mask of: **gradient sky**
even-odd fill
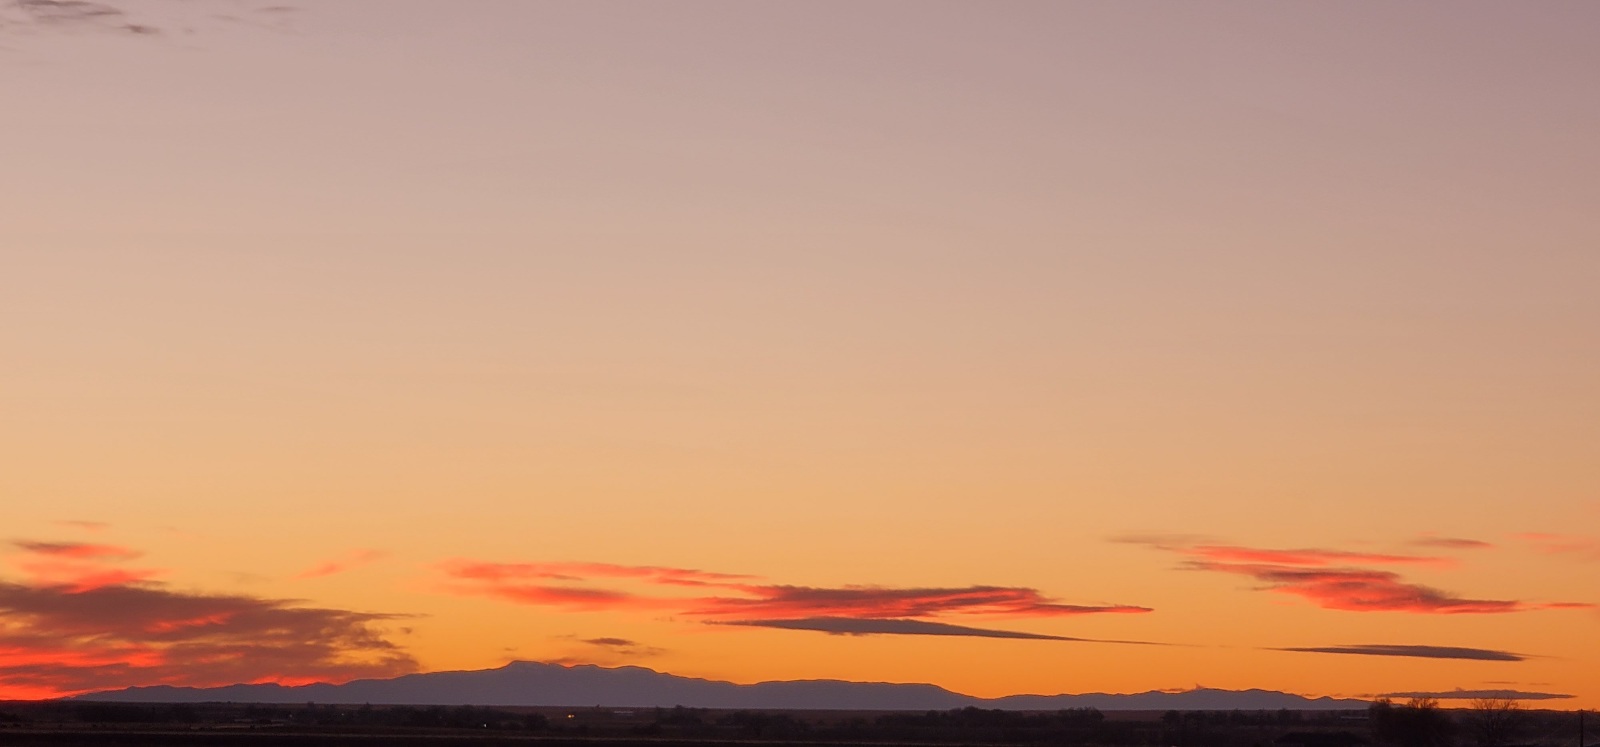
[[[531,0],[29,0],[0,7],[0,699],[159,683],[299,682],[495,666],[512,659],[621,664],[744,682],[819,677],[934,683],[972,695],[1252,687],[1344,696],[1491,688],[1576,696],[1540,705],[1600,707],[1600,103],[1600,3],[1314,3],[978,2],[538,2]]]

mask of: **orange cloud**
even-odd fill
[[[1337,563],[1367,563],[1383,565],[1453,565],[1455,560],[1445,557],[1365,553],[1312,548],[1302,549],[1267,549],[1225,545],[1199,545],[1183,549],[1186,554],[1207,560],[1225,562],[1263,563],[1289,565],[1325,566]]]
[[[573,581],[596,577],[630,579],[665,585],[701,587],[734,587],[757,577],[746,575],[709,572],[699,570],[652,566],[631,566],[603,563],[573,562],[519,563],[474,563],[459,561],[453,564],[452,575],[486,581],[496,581],[516,579],[536,579]]]

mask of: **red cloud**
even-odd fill
[[[162,571],[155,569],[134,569],[114,567],[114,562],[142,557],[142,553],[132,549],[111,545],[97,544],[19,541],[12,543],[24,551],[22,558],[13,562],[27,576],[33,585],[63,587],[76,593],[105,587],[145,581],[159,575]]]
[[[26,551],[38,555],[78,559],[132,559],[141,557],[143,553],[124,547],[102,544],[41,542],[31,541],[18,541],[13,544]]]
[[[1430,614],[1488,614],[1589,607],[1586,603],[1570,602],[1543,604],[1514,600],[1472,599],[1406,581],[1396,572],[1335,564],[1360,563],[1379,565],[1447,565],[1450,559],[1428,556],[1379,554],[1320,549],[1284,550],[1195,543],[1177,539],[1154,539],[1132,538],[1123,541],[1145,544],[1187,557],[1182,568],[1246,575],[1265,584],[1264,589],[1299,596],[1325,609],[1367,612],[1379,611]]]
[[[924,618],[946,613],[1040,617],[1104,613],[1131,613],[1150,612],[1149,608],[1120,605],[1066,605],[1044,597],[1036,590],[1027,588],[978,586],[955,588],[888,588],[872,586],[850,586],[839,588],[822,588],[791,586],[756,586],[743,589],[752,597],[714,597],[697,600],[698,606],[687,610],[686,614],[714,617],[848,617],[860,619]]]
[[[345,572],[354,568],[369,564],[386,556],[383,551],[371,549],[363,549],[350,552],[341,557],[323,562],[297,574],[294,578],[302,580],[330,576]]]
[[[834,588],[738,583],[752,576],[650,566],[626,566],[592,563],[527,563],[509,564],[456,560],[440,567],[452,579],[445,589],[454,593],[488,597],[517,603],[592,611],[618,609],[671,611],[682,615],[728,622],[782,618],[848,618],[861,620],[924,619],[947,614],[1028,617],[1047,617],[1104,613],[1142,613],[1149,608],[1123,605],[1065,605],[1030,588],[986,586],[946,588],[893,588],[874,586],[850,586]],[[659,586],[713,587],[730,593],[699,597],[649,596],[602,588],[541,583],[547,581],[582,581],[591,576],[632,579]]]
[[[170,591],[157,584],[102,587],[83,591],[0,582],[0,699],[58,697],[87,691],[153,684],[213,686],[244,682],[277,682],[287,684],[392,676],[416,671],[415,659],[385,638],[381,627],[398,616],[295,606],[286,601],[233,595],[188,594]]]
[[[1237,564],[1191,561],[1186,567],[1246,575],[1268,584],[1268,589],[1303,597],[1324,608],[1351,611],[1392,611],[1437,614],[1473,614],[1519,612],[1539,608],[1514,600],[1485,600],[1462,598],[1424,586],[1403,582],[1396,573],[1377,570],[1342,568],[1319,569],[1257,564]]]

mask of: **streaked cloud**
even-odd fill
[[[1594,607],[1586,602],[1531,603],[1519,600],[1471,598],[1408,581],[1395,571],[1354,565],[1450,565],[1450,559],[1430,556],[1380,554],[1321,549],[1280,550],[1229,545],[1195,544],[1127,537],[1121,541],[1143,544],[1184,557],[1180,569],[1245,575],[1261,583],[1264,590],[1299,596],[1322,608],[1358,612],[1403,612],[1425,614],[1494,614],[1556,609],[1581,609]]]
[[[1408,544],[1415,546],[1451,550],[1472,550],[1491,549],[1495,547],[1492,543],[1476,539],[1430,535],[1424,535],[1411,540]]]
[[[1528,658],[1524,655],[1506,651],[1461,647],[1418,645],[1361,644],[1353,645],[1311,647],[1286,647],[1269,649],[1279,651],[1354,655],[1490,661],[1524,661]]]
[[[122,5],[88,0],[10,0],[0,19],[4,26],[30,25],[48,28],[55,27],[91,27],[137,34],[149,34],[158,33],[158,29],[150,25],[134,21]]]
[[[1382,697],[1411,699],[1416,698],[1430,698],[1438,700],[1469,700],[1490,698],[1495,699],[1530,700],[1546,700],[1569,699],[1576,697],[1570,694],[1525,691],[1505,689],[1503,690],[1487,689],[1481,690],[1423,691],[1383,693]]]
[[[631,610],[664,612],[719,623],[849,634],[959,635],[1057,640],[1078,640],[1053,636],[975,628],[930,620],[942,616],[1041,618],[1096,614],[1145,613],[1151,609],[1134,605],[1064,603],[1032,588],[978,585],[961,587],[889,587],[873,585],[822,587],[761,583],[754,576],[655,566],[626,566],[598,563],[495,563],[455,559],[440,566],[448,579],[442,589],[452,593],[493,598],[524,604],[564,608],[575,611]],[[595,585],[596,578],[633,581],[657,587],[700,588],[719,592],[701,596],[647,594]]]
[[[136,3],[125,0],[0,0],[0,30],[49,31],[87,30],[151,36],[174,32],[192,33],[206,22],[228,22],[266,28],[283,28],[281,19],[299,9],[289,5],[250,2],[246,0],[164,0]]]
[[[941,588],[896,588],[873,586],[855,586],[832,588],[773,585],[742,588],[750,597],[716,597],[704,599],[687,613],[712,617],[761,615],[766,616],[820,615],[875,619],[924,617],[946,613],[1027,617],[1045,617],[1108,613],[1149,613],[1149,608],[1126,605],[1090,605],[1064,604],[1046,597],[1035,589],[1018,587],[980,586]]]
[[[1534,549],[1544,554],[1562,556],[1585,561],[1600,561],[1600,538],[1588,536],[1546,533],[1524,533],[1517,535],[1517,538],[1529,543]]]
[[[387,556],[384,551],[372,549],[361,549],[351,551],[337,558],[327,560],[317,564],[295,575],[295,578],[300,580],[319,578],[340,574],[377,561]]]
[[[132,559],[141,557],[143,553],[132,549],[113,545],[81,543],[48,542],[20,540],[13,543],[16,547],[37,555],[77,559]]]
[[[540,579],[562,581],[574,581],[591,578],[634,579],[649,583],[678,586],[737,588],[757,577],[746,575],[709,572],[700,570],[653,566],[632,566],[604,563],[570,562],[523,563],[485,563],[458,561],[451,564],[449,570],[453,576],[491,582],[522,579]]]
[[[18,540],[11,543],[22,552],[9,562],[23,573],[29,584],[37,586],[60,587],[77,592],[110,586],[147,581],[162,574],[160,569],[123,567],[120,562],[142,557],[143,553],[119,545]]]
[[[797,619],[759,619],[715,622],[711,624],[823,632],[828,634],[853,636],[892,635],[955,636],[989,638],[1156,645],[1137,641],[1103,640],[974,627],[916,619],[869,619],[830,617],[814,617]]]

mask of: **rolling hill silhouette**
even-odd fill
[[[1200,688],[1181,692],[1152,691],[1138,694],[1016,695],[990,699],[959,694],[934,685],[857,682],[834,680],[773,681],[747,685],[672,675],[640,667],[571,666],[518,661],[496,669],[415,674],[389,679],[358,680],[339,685],[319,684],[289,687],[274,684],[234,685],[210,688],[159,686],[130,688],[75,696],[75,700],[153,703],[206,702],[273,703],[361,703],[402,705],[690,707],[727,709],[880,710],[926,711],[973,707],[1013,710],[1049,710],[1090,707],[1105,710],[1328,710],[1365,708],[1365,701],[1321,697],[1313,699],[1293,694],[1262,690],[1232,691]]]

